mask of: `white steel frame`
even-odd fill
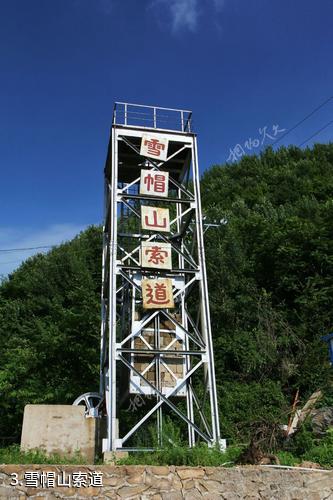
[[[105,187],[105,220],[103,234],[101,351],[100,392],[106,398],[107,426],[108,434],[104,446],[104,451],[135,450],[139,448],[127,445],[128,441],[145,422],[156,412],[157,432],[161,443],[162,433],[163,407],[167,407],[187,424],[189,445],[193,447],[199,438],[211,445],[221,445],[217,397],[205,259],[196,135],[191,132],[191,111],[116,103],[106,168]],[[148,412],[122,437],[117,435],[117,413],[119,406],[119,396],[117,392],[117,370],[120,365],[128,369],[130,382],[136,386],[136,391],[142,395],[153,394],[157,401]],[[118,225],[120,214],[123,207],[135,218],[141,219],[137,204],[143,201],[156,205],[159,201],[175,206],[176,216],[171,222],[171,234],[160,233],[144,234],[141,230],[124,235]],[[168,310],[148,310],[140,320],[135,317],[135,308],[141,297],[140,277],[149,275],[173,278],[174,296],[181,320],[177,320]],[[165,169],[184,152],[187,156],[178,164],[181,174],[179,183],[170,176],[170,187],[175,196],[161,199],[131,192],[140,181],[140,169],[144,163],[154,170]],[[183,377],[177,382],[175,387],[163,388],[160,380],[150,381],[133,364],[134,355],[147,354],[154,356],[157,376],[165,354],[181,358],[184,368]],[[177,258],[177,266],[170,270],[141,269],[139,255],[140,241],[169,241]],[[163,162],[140,156],[138,141],[148,129],[156,135],[160,134],[176,146],[176,150]],[[122,141],[137,159],[137,171],[134,179],[126,184],[118,182],[124,160],[119,153],[119,145]],[[160,346],[160,322],[163,318],[173,322],[176,338],[182,339],[182,350],[173,350],[174,340],[164,350]],[[156,343],[153,349],[148,343],[143,349],[135,349],[133,340],[154,320]],[[176,395],[186,396],[186,414],[177,407]],[[131,121],[131,109],[136,109],[143,121],[135,126]],[[167,117],[171,111],[173,125],[168,120],[164,129],[159,123],[159,116]],[[134,247],[129,251],[122,242],[123,235],[134,242]],[[189,311],[188,301],[190,297],[192,310],[198,311],[196,321]],[[193,185],[193,192],[189,190],[185,181],[190,178]],[[145,389],[135,384],[135,379],[144,381]],[[199,379],[202,389],[199,397],[196,388]],[[148,127],[142,115],[150,122]],[[195,374],[196,383],[192,380]]]

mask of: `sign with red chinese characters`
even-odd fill
[[[157,242],[141,242],[141,266],[146,268],[167,269],[172,269],[172,253],[171,244],[167,243]]]
[[[169,209],[148,206],[142,205],[141,208],[141,225],[143,229],[161,232],[170,232],[170,228]]]
[[[164,161],[167,159],[168,144],[169,140],[159,135],[153,135],[143,134],[142,138],[140,151],[140,155],[151,158],[153,158]]]
[[[169,173],[164,171],[158,171],[142,169],[141,171],[140,188],[140,194],[147,195],[154,195],[164,197],[168,197],[168,181]]]
[[[169,308],[175,308],[174,303],[172,285],[172,279],[166,278],[161,278],[157,279],[142,279],[142,285],[143,309]]]

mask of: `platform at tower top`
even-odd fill
[[[186,110],[151,106],[120,102],[115,102],[114,106],[112,123],[119,126],[134,127],[149,129],[171,131],[173,132],[192,133],[192,111]]]
[[[191,147],[193,135],[192,126],[192,112],[187,110],[141,105],[120,102],[116,102],[114,106],[112,125],[113,129],[117,129],[117,137],[122,137],[117,149],[117,162],[119,162],[118,181],[126,183],[133,182],[140,174],[144,159],[138,155],[142,138],[144,134],[160,135],[168,139],[168,155],[170,159],[165,163],[164,168],[175,181],[182,182],[183,178],[191,157],[190,148],[182,148],[186,144]],[[112,162],[112,136],[110,139],[105,168],[106,179],[110,180],[113,171]]]

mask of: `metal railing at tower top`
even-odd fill
[[[158,129],[174,131],[179,131],[185,133],[192,133],[192,111],[143,105],[120,102],[116,102],[114,106],[112,123],[115,125],[122,125],[130,127],[137,127],[151,129]]]

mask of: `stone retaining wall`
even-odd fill
[[[315,471],[291,470],[257,467],[212,468],[214,467],[197,468],[166,466],[153,467],[149,466],[60,466],[36,465],[32,466],[0,465],[0,498],[23,499],[29,498],[44,499],[68,498],[117,499],[155,499],[176,500],[185,498],[190,500],[205,497],[210,500],[221,499],[231,500],[235,499],[316,500],[333,499],[333,471]],[[68,482],[69,476],[71,480],[70,486],[59,486],[59,477],[61,483]],[[36,488],[30,481],[37,481],[40,485]],[[102,477],[103,486],[99,485]],[[53,488],[52,481],[56,483]]]

